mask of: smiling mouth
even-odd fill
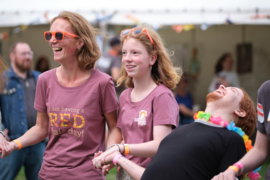
[[[130,69],[130,68],[134,68],[136,66],[127,65],[126,67]]]
[[[58,52],[62,51],[62,48],[53,48],[53,51]]]

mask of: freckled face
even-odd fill
[[[151,73],[151,65],[153,65],[153,62],[151,61],[151,57],[144,46],[139,40],[133,38],[129,38],[124,41],[122,51],[123,56],[122,57],[122,63],[129,77],[137,78],[145,76],[147,74]]]

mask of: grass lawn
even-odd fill
[[[111,169],[109,174],[106,176],[106,180],[115,180],[116,175],[117,171],[116,168],[112,168],[114,169]],[[20,172],[19,173],[15,179],[16,180],[26,180],[25,176],[24,175],[24,168],[21,168]]]
[[[261,167],[263,168],[259,171],[262,177],[261,179],[265,179],[264,176],[266,172],[268,165],[269,167],[270,162],[269,160]],[[110,172],[106,177],[106,180],[115,180],[116,172],[117,172],[116,168],[113,168]],[[16,180],[26,180],[26,178],[24,176],[24,172],[23,168],[22,168],[19,173],[15,179]],[[244,180],[248,180],[250,179],[246,177]]]

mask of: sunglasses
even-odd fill
[[[46,41],[50,41],[53,36],[54,36],[57,41],[59,42],[63,40],[65,35],[71,36],[74,37],[79,37],[78,35],[71,33],[70,33],[59,31],[55,32],[47,31],[45,32],[44,33],[44,37]]]
[[[121,31],[120,36],[123,37],[124,37],[130,33],[134,33],[133,34],[138,36],[142,34],[144,31],[148,37],[150,41],[153,45],[154,47],[154,52],[155,50],[155,44],[153,40],[149,34],[146,29],[142,28],[137,28],[133,29],[126,29]]]

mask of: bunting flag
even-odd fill
[[[9,36],[8,37],[8,32],[2,32],[4,33],[0,33],[0,40],[8,40]]]
[[[174,30],[178,33],[181,33],[183,30],[183,25],[173,25],[171,26],[173,30]]]
[[[126,17],[131,20],[138,26],[142,25],[142,22],[138,20],[138,19],[134,17],[129,14],[127,14]]]
[[[100,22],[98,23],[110,20],[115,14],[115,12],[114,12],[111,14],[103,16],[100,15],[100,12],[99,14],[96,10],[95,13],[97,22]]]
[[[183,26],[183,30],[188,31],[193,30],[191,29],[195,29],[195,26],[191,24],[187,25],[185,25]]]
[[[211,25],[207,23],[203,23],[200,27],[202,31],[203,30],[204,31],[208,29]]]
[[[264,14],[262,15],[256,14],[252,16],[251,15],[250,19],[269,19],[270,21],[270,14]]]
[[[42,18],[37,17],[39,18],[34,19],[27,24],[28,25],[23,25],[19,26],[8,32],[7,31],[5,32],[0,33],[0,40],[7,40],[9,39],[9,35],[10,36],[13,34],[18,34],[20,32],[24,31],[30,26],[41,21],[39,20]]]

